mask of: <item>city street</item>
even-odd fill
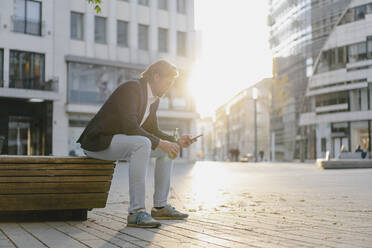
[[[175,163],[171,193],[169,199],[171,204],[191,215],[187,221],[162,221],[161,229],[139,229],[126,227],[128,201],[127,164],[121,163],[116,168],[108,203],[105,209],[98,209],[88,212],[88,221],[29,223],[0,223],[1,233],[0,247],[165,247],[372,247],[372,169],[348,170],[321,170],[313,164],[285,163],[244,163],[198,162],[194,164]],[[152,208],[153,164],[148,169],[147,211]]]
[[[0,0],[0,248],[110,248],[123,247],[190,248],[194,247],[215,248],[274,248],[320,247],[372,248],[372,0],[266,0],[262,1],[164,0]],[[160,164],[156,171],[156,217],[163,219],[182,216],[183,220],[161,220],[155,224],[148,214],[136,211],[145,208],[150,215],[153,207],[155,156]],[[129,217],[129,178],[131,179],[132,205]],[[165,155],[175,159],[172,169]],[[188,216],[173,212],[171,206]],[[160,228],[134,228],[156,226]]]

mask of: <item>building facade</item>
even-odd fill
[[[195,135],[196,136],[202,134],[202,135],[197,141],[195,145],[196,147],[197,155],[197,159],[200,160],[213,160],[213,149],[214,145],[213,134],[213,118],[211,117],[205,117],[197,120],[197,131]]]
[[[254,115],[255,101],[253,98],[253,88],[257,89],[258,94],[256,102],[257,110],[257,149],[258,161],[267,161],[271,159],[270,154],[271,150],[270,145],[271,140],[270,131],[271,91],[272,79],[265,79],[260,82],[248,88],[241,91],[226,103],[218,108],[215,114],[215,122],[213,123],[214,133],[212,140],[214,145],[213,156],[213,160],[223,160],[238,161],[243,157],[247,157],[252,161],[254,160],[255,142]]]
[[[162,58],[170,60],[180,68],[180,76],[174,87],[165,98],[161,100],[158,114],[160,127],[168,133],[178,126],[180,133],[191,133],[196,127],[195,120],[197,116],[193,101],[187,90],[188,75],[194,59],[194,10],[193,1],[185,0],[106,0],[101,5],[101,13],[97,14],[87,0],[50,1],[44,0],[15,0],[0,2],[1,25],[0,30],[0,89],[1,113],[0,136],[4,137],[2,154],[48,155],[83,155],[79,145],[75,142],[89,121],[116,87],[128,80],[138,78],[141,72],[151,63]],[[183,151],[181,157],[185,159],[195,158],[193,149]]]
[[[275,137],[274,153],[276,160],[290,161],[300,158],[300,150],[303,139],[299,122],[300,113],[305,112],[309,104],[305,99],[305,94],[309,76],[312,75],[314,63],[325,41],[336,22],[350,1],[346,0],[332,1],[334,0],[270,0],[270,14],[268,20],[268,24],[270,27],[270,45],[273,52],[274,59],[273,68],[274,79],[273,88],[273,111],[270,119],[272,136]],[[274,96],[278,92],[288,92],[280,96]]]
[[[323,158],[328,150],[331,157],[338,157],[342,145],[348,151],[354,151],[359,145],[365,151],[369,151],[369,157],[371,153],[372,88],[372,0],[353,0],[334,28],[322,49],[316,62],[314,74],[310,79],[306,95],[310,99],[311,107],[310,111],[301,115],[301,125],[305,127],[308,137],[307,146],[312,148],[307,151],[306,157]],[[308,131],[315,130],[315,132]]]

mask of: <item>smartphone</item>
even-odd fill
[[[200,137],[204,135],[202,134],[199,135],[195,137],[191,138],[192,142],[194,142]]]

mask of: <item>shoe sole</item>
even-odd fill
[[[152,217],[153,219],[158,220],[183,220],[187,218],[188,217]]]
[[[134,224],[127,224],[127,227],[131,227],[144,228],[156,228],[161,226],[161,224],[157,225],[149,226],[145,226]]]

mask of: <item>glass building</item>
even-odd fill
[[[299,122],[300,113],[308,111],[309,102],[304,98],[309,77],[313,74],[313,65],[323,45],[334,25],[346,8],[350,0],[341,0],[337,1],[329,0],[270,0],[270,14],[268,18],[268,24],[270,27],[270,45],[274,56],[273,67],[274,82],[272,88],[272,114],[270,118],[270,127],[272,135],[272,142],[275,150],[272,159],[276,160],[291,161],[295,159],[303,158],[304,151],[311,148],[307,147],[308,139],[304,132],[300,127]],[[314,130],[307,130],[307,132],[314,132]]]
[[[315,141],[311,144],[313,153],[308,151],[307,157],[323,158],[328,151],[333,159],[340,155],[342,145],[345,151],[354,152],[359,145],[363,151],[369,152],[368,158],[371,158],[372,83],[372,28],[366,28],[372,26],[372,1],[352,1],[347,9],[329,36],[316,61],[314,73],[310,79],[306,94],[310,102],[310,110],[300,116],[300,124],[307,130],[311,129],[316,130],[308,137]]]

